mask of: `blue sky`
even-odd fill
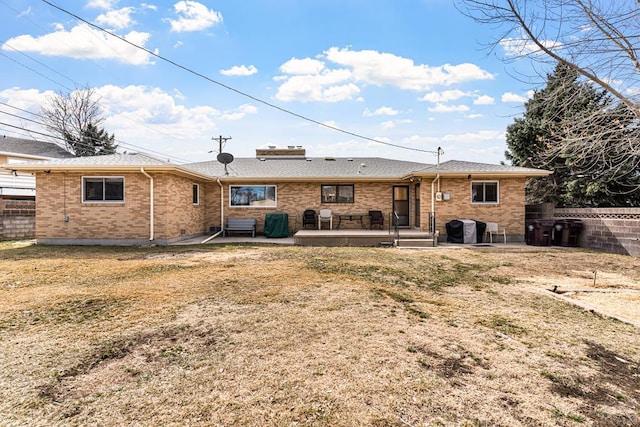
[[[482,47],[496,36],[494,29],[477,24],[456,10],[451,0],[241,0],[154,2],[142,3],[125,0],[51,1],[61,8],[181,66],[181,68],[113,37],[40,0],[0,0],[3,24],[0,28],[0,68],[0,134],[45,139],[5,124],[42,132],[32,115],[51,93],[85,86],[97,90],[107,118],[102,126],[115,135],[122,151],[143,151],[178,163],[214,159],[218,144],[211,137],[231,137],[223,149],[239,157],[253,157],[258,146],[305,146],[308,156],[370,156],[435,163],[433,151],[442,146],[445,160],[463,160],[496,163],[504,160],[506,126],[520,115],[534,84],[513,77],[524,64],[502,62],[499,57],[509,54],[498,47],[492,54]],[[345,130],[340,132],[313,122]],[[352,134],[385,142],[378,143]]]

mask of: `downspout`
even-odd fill
[[[208,242],[218,236],[224,232],[224,191],[223,184],[221,183],[219,178],[215,178],[220,187],[221,191],[220,190],[221,196],[221,202],[220,206],[221,210],[220,215],[221,213],[221,230],[201,242],[201,244],[204,244]]]
[[[150,181],[150,229],[149,233],[150,235],[149,240],[152,241],[154,240],[154,181],[153,177],[146,172],[142,166],[140,170]]]
[[[435,186],[436,180],[438,183],[438,192],[440,189],[440,176],[438,173],[435,178],[433,180],[431,184],[431,212],[432,218],[429,218],[430,224],[430,229],[432,224],[433,226],[433,230],[434,234],[436,232],[435,228],[435,220],[431,225],[432,219],[433,218],[435,218]]]

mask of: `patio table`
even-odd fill
[[[336,229],[340,229],[341,223],[342,220],[357,221],[355,220],[359,221],[360,225],[361,225],[362,229],[366,229],[366,227],[364,223],[363,218],[368,216],[368,214],[364,213],[347,213],[345,214],[335,214],[338,218],[338,223]]]

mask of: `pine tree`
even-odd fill
[[[82,133],[82,135],[78,138],[66,133],[65,136],[65,140],[68,146],[72,148],[76,156],[80,157],[113,154],[116,152],[117,146],[114,141],[116,137],[112,134],[110,135],[103,129],[99,129],[96,125],[89,123]]]
[[[536,93],[525,105],[525,114],[507,127],[507,143],[509,150],[504,154],[513,165],[546,169],[554,171],[548,177],[531,180],[527,185],[527,203],[553,202],[559,206],[630,206],[640,204],[640,196],[633,202],[634,188],[637,195],[638,173],[633,159],[629,159],[626,144],[638,140],[634,116],[624,105],[613,106],[612,98],[605,92],[594,89],[592,85],[579,80],[578,74],[569,67],[558,63],[553,73],[547,76],[547,85]]]

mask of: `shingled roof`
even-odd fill
[[[8,136],[0,136],[0,153],[8,155],[19,155],[36,159],[40,158],[44,159],[49,158],[70,158],[75,156],[58,145],[48,142],[32,140],[28,139],[16,138]]]
[[[27,171],[47,170],[118,171],[136,171],[142,167],[149,172],[172,172],[183,175],[191,175],[206,179],[215,179],[241,181],[276,180],[327,180],[380,181],[414,177],[457,176],[544,176],[551,172],[537,169],[459,161],[447,161],[438,165],[372,157],[292,157],[274,157],[236,158],[226,166],[216,160],[178,165],[143,154],[128,153],[100,156],[78,157],[37,161],[11,166],[15,169]]]
[[[202,162],[184,165],[183,167],[211,176],[237,178],[247,178],[251,179],[268,178],[312,179],[316,178],[329,179],[349,178],[374,179],[390,179],[405,175],[428,166],[428,164],[371,157],[336,158],[330,157],[324,158],[306,157],[301,158],[237,158],[225,168],[221,163],[215,161]]]

